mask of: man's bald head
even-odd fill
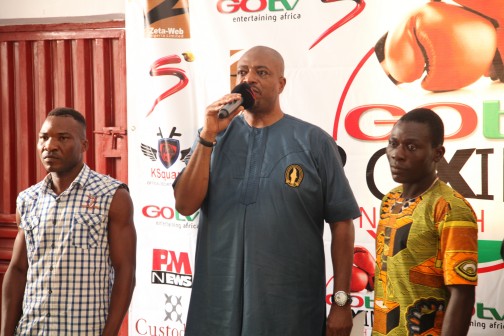
[[[278,73],[280,76],[284,76],[284,60],[282,56],[279,52],[272,48],[265,46],[255,46],[246,51],[242,57],[249,56],[258,55],[256,54],[268,55],[268,56],[275,64],[277,68]]]

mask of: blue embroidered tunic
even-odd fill
[[[325,296],[325,262],[323,238],[324,223],[360,217],[360,211],[344,173],[335,141],[320,128],[286,114],[281,120],[265,128],[251,128],[241,116],[236,117],[225,131],[217,137],[217,144],[212,153],[208,194],[202,206],[197,244],[194,279],[186,330],[188,336],[200,336],[323,335],[325,328],[326,309]]]

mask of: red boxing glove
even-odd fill
[[[359,292],[367,288],[368,284],[369,276],[367,273],[355,266],[353,266],[352,270],[351,283],[350,290],[352,293],[357,292]]]
[[[421,77],[425,70],[426,74],[422,81],[422,87],[427,90],[434,91],[446,91],[455,90],[473,83],[486,73],[489,69],[496,51],[496,30],[489,20],[462,7],[439,2],[431,2],[416,10],[400,24],[398,28],[390,32],[379,41],[375,50],[385,72],[397,83],[413,82]]]
[[[364,289],[370,291],[374,290],[375,259],[373,258],[371,254],[366,248],[359,246],[354,246],[354,253],[352,273],[351,286],[351,292],[358,292]]]
[[[494,80],[498,79],[502,82],[504,82],[504,64],[503,66],[504,58],[504,2],[501,0],[454,0],[458,3],[489,18],[490,20],[494,21],[494,26],[496,27],[497,35],[497,52],[492,63],[490,70],[486,75]]]

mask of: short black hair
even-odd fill
[[[434,148],[443,145],[444,141],[444,125],[442,120],[439,115],[430,109],[426,108],[417,108],[408,112],[401,117],[397,122],[415,122],[419,123],[426,124],[430,130],[432,146]]]
[[[57,107],[52,110],[48,113],[47,117],[56,116],[69,116],[76,120],[78,122],[86,129],[86,121],[83,115],[75,109],[67,107]]]

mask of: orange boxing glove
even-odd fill
[[[483,1],[479,0],[452,0],[461,5],[488,17],[496,20],[501,23],[504,18],[504,2],[501,0],[487,0]]]
[[[454,0],[458,3],[489,18],[493,22],[497,32],[497,51],[489,71],[486,75],[494,80],[498,79],[502,82],[504,82],[504,64],[503,66],[504,58],[504,0],[487,0],[483,1],[479,0]]]
[[[421,84],[424,89],[432,91],[446,91],[455,90],[473,83],[486,73],[489,69],[496,51],[496,30],[489,20],[460,6],[437,2],[430,2],[416,10],[401,23],[398,28],[384,36],[377,44],[375,49],[382,66],[391,79],[397,83],[405,83],[412,82],[420,78],[426,72]]]

